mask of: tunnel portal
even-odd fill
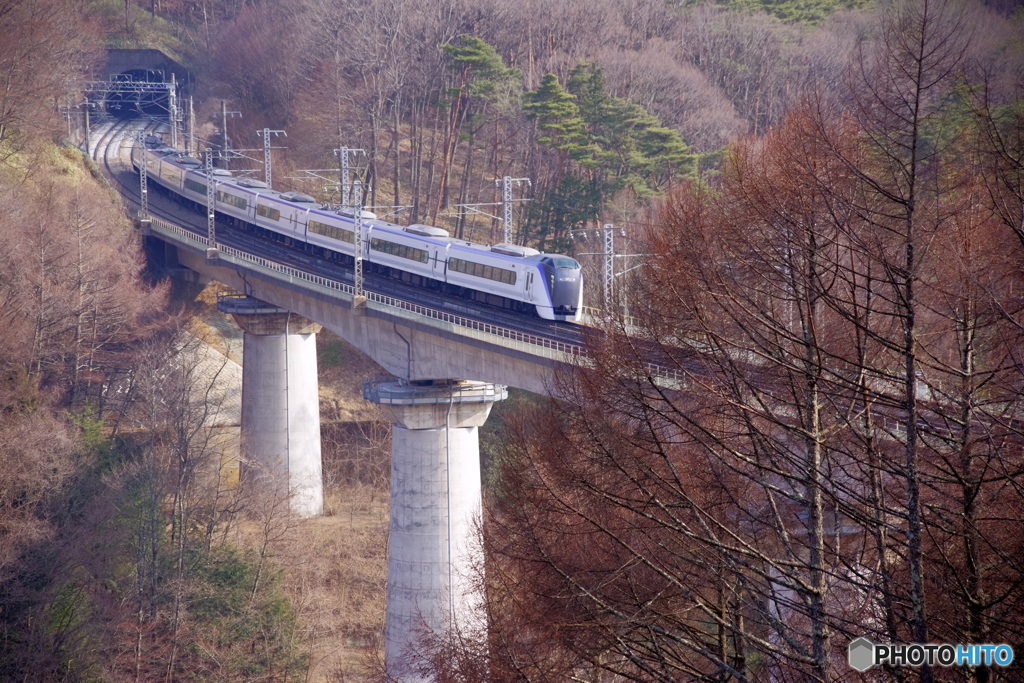
[[[140,116],[147,116],[157,118],[168,118],[171,110],[170,93],[171,83],[166,82],[162,72],[145,69],[133,69],[117,75],[113,80],[107,82],[107,89],[104,100],[104,109],[111,115],[117,118],[136,118]]]
[[[117,118],[131,118],[148,117],[165,120],[180,118],[180,111],[175,111],[176,107],[191,92],[193,81],[191,73],[177,62],[160,51],[153,49],[109,49],[107,53],[107,58],[95,81],[88,85],[88,98],[96,109],[100,109]]]

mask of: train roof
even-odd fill
[[[282,199],[295,203],[310,203],[317,204],[316,199],[309,195],[298,192],[285,192],[280,195]]]
[[[440,238],[448,238],[449,234],[448,231],[438,227],[430,226],[423,224],[412,224],[401,229],[409,233],[421,236]]]
[[[580,268],[579,263],[571,257],[558,254],[551,254],[540,252],[539,253],[525,257],[529,260],[536,261],[549,266],[557,268]]]
[[[242,177],[235,180],[235,184],[245,188],[258,189],[269,189],[270,187],[266,182],[251,178]]]
[[[541,253],[537,250],[532,248],[506,243],[499,243],[490,247],[490,250],[497,253],[523,258]]]
[[[341,216],[349,218],[355,218],[356,212],[352,209],[343,207],[334,210],[334,213]],[[373,212],[365,210],[360,210],[360,217],[365,220],[375,220],[379,217]]]

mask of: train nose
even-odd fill
[[[555,279],[553,302],[556,313],[563,315],[573,315],[577,311],[580,297],[581,273],[579,269],[558,269]]]

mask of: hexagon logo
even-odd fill
[[[848,649],[848,657],[849,665],[855,670],[859,672],[863,672],[874,666],[874,645],[869,639],[862,637],[850,642]]]

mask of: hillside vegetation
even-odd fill
[[[809,89],[834,90],[847,57],[864,37],[871,13],[848,3],[674,4],[655,0],[540,3],[421,2],[353,3],[322,0],[289,0],[271,3],[226,2],[126,4],[127,14],[114,15],[114,2],[93,3],[93,13],[104,22],[110,44],[151,44],[155,30],[170,23],[174,28],[156,43],[168,45],[197,71],[201,85],[198,122],[202,135],[214,140],[220,98],[244,118],[228,121],[235,148],[261,149],[255,130],[267,126],[288,131],[278,166],[281,183],[297,169],[328,169],[339,165],[333,150],[344,145],[367,153],[353,160],[370,190],[368,204],[405,206],[402,220],[438,224],[489,242],[501,233],[497,221],[458,210],[456,205],[500,201],[494,179],[506,176],[531,178],[533,185],[516,214],[520,242],[566,250],[570,230],[636,218],[650,202],[683,179],[713,173],[722,149],[739,134],[763,132]],[[324,196],[324,181],[313,181],[298,188]]]
[[[387,524],[377,466],[350,447],[355,437],[335,435],[324,448],[328,456],[345,451],[344,465],[328,461],[330,515],[320,525],[302,525],[288,513],[285,497],[243,495],[233,483],[218,417],[226,408],[209,388],[229,362],[198,341],[211,330],[194,316],[202,311],[193,291],[152,282],[137,235],[118,197],[79,151],[58,141],[70,134],[61,112],[80,120],[81,84],[101,56],[102,17],[76,2],[0,2],[0,63],[5,87],[0,93],[0,479],[0,679],[28,681],[303,680],[314,670],[321,681],[344,662],[348,678],[373,670],[382,606],[382,551],[378,540]],[[315,544],[317,563],[303,562]]]
[[[688,3],[635,0],[352,2],[348,0],[0,0],[0,402],[0,678],[26,681],[369,680],[380,677],[388,426],[354,413],[346,391],[323,392],[328,517],[302,524],[287,513],[286,499],[237,489],[225,474],[221,434],[208,426],[224,405],[196,400],[211,384],[209,359],[194,293],[151,281],[124,210],[75,149],[59,145],[103,47],[159,47],[195,71],[197,135],[217,145],[221,99],[243,116],[227,124],[234,149],[261,148],[257,128],[285,129],[275,161],[276,183],[338,201],[337,186],[299,179],[301,169],[334,169],[340,145],[366,151],[353,159],[374,207],[404,206],[399,221],[437,223],[466,238],[497,242],[500,223],[454,207],[498,201],[497,177],[531,178],[517,207],[516,241],[553,251],[592,253],[572,232],[611,222],[628,230],[619,251],[645,255],[646,263],[622,278],[591,368],[560,377],[561,401],[519,396],[485,434],[488,633],[424,639],[422,670],[444,681],[846,681],[845,644],[863,634],[879,642],[1020,643],[1024,618],[1024,467],[1020,418],[1024,180],[1021,19],[1009,6],[911,0],[890,4],[820,1]],[[877,680],[1016,681],[1015,668],[877,670]],[[319,347],[324,381],[352,383],[372,369],[326,334]],[[683,378],[671,386],[653,380],[643,360],[653,352]]]

